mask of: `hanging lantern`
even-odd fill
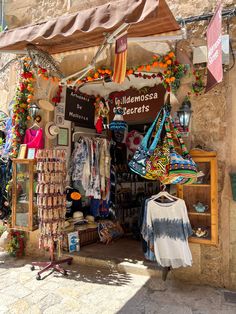
[[[192,113],[191,106],[191,102],[187,99],[185,99],[182,104],[181,106],[177,112],[178,117],[180,122],[180,124],[184,131],[187,130],[190,122],[190,118]]]
[[[33,120],[35,119],[40,109],[36,103],[31,103],[29,109],[28,108],[29,114]]]

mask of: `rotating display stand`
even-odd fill
[[[38,150],[36,156],[37,162],[38,182],[36,188],[39,223],[40,234],[39,247],[40,248],[50,251],[50,261],[42,262],[32,262],[31,271],[35,270],[35,266],[42,268],[37,274],[36,280],[41,280],[41,274],[49,270],[53,270],[67,276],[67,271],[59,265],[66,263],[70,266],[73,258],[69,258],[56,260],[55,255],[56,249],[60,250],[64,235],[63,232],[65,219],[66,209],[65,183],[66,171],[66,165],[65,150],[52,150]]]

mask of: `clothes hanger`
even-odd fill
[[[35,121],[34,124],[28,129],[34,129],[36,126],[37,129],[41,129],[40,128],[39,124]]]
[[[152,196],[151,199],[153,200],[157,200],[164,197],[169,200],[173,202],[177,200],[178,200],[178,198],[170,194],[166,191],[165,192],[166,186],[167,185],[163,185],[163,187],[162,191],[161,191],[157,194]]]

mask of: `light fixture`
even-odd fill
[[[30,117],[31,117],[34,121],[40,109],[36,103],[31,103],[29,109],[28,109]]]
[[[190,118],[192,113],[191,107],[191,103],[189,99],[187,98],[186,97],[181,106],[177,112],[177,113],[179,120],[180,124],[184,131],[186,131],[188,128],[190,122]]]

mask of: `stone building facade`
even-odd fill
[[[232,199],[229,173],[236,171],[236,127],[236,65],[231,70],[224,73],[224,80],[208,93],[200,96],[191,98],[193,113],[191,128],[191,148],[199,144],[216,151],[218,155],[219,179],[219,188],[218,192],[219,200],[219,246],[215,247],[196,244],[191,244],[194,264],[192,268],[185,270],[174,271],[174,276],[188,281],[199,282],[211,285],[236,289],[236,203]],[[5,8],[6,21],[10,29],[31,23],[37,23],[48,20],[50,18],[103,4],[110,1],[102,0],[86,0],[82,1],[70,0],[27,0],[23,1],[11,0],[7,0]],[[177,0],[166,0],[176,18],[185,17],[211,12],[214,10],[217,0],[191,0],[185,1]],[[189,48],[202,44],[206,44],[205,37],[207,22],[202,22],[192,23],[187,25],[188,37],[186,44]],[[235,54],[236,49],[236,17],[229,19],[229,32]],[[69,57],[64,60],[61,66],[68,73],[73,73],[75,69],[71,67],[74,56]],[[224,9],[236,6],[236,0],[222,0]],[[181,102],[184,95],[183,89],[179,91],[178,97]],[[8,92],[10,89],[1,84],[1,91]],[[147,56],[144,52],[141,58],[144,64]],[[225,32],[226,30],[226,20],[223,21]]]

